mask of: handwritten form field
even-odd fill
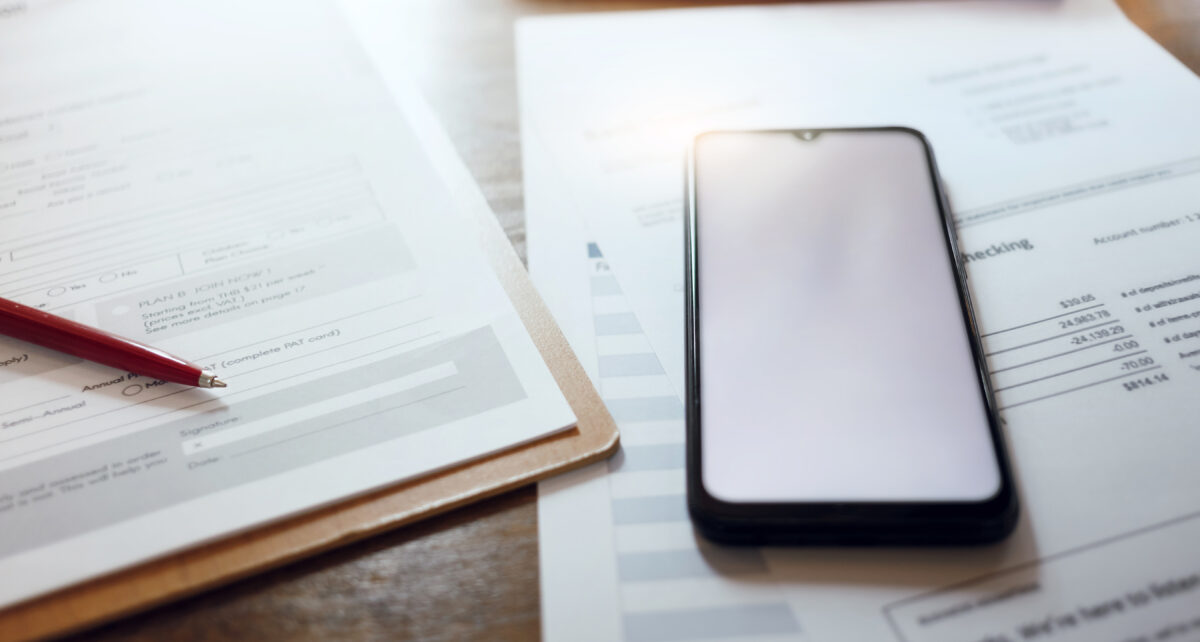
[[[230,383],[225,391],[200,390],[144,379],[0,337],[0,606],[194,544],[535,439],[573,424],[575,419],[478,247],[472,217],[443,183],[426,151],[343,23],[338,6],[317,1],[252,3],[105,1],[32,6],[6,16],[0,27],[0,85],[6,98],[0,121],[0,295],[84,321],[198,360]]]
[[[544,631],[549,641],[566,639],[995,640],[1186,639],[1200,631],[1200,478],[1194,464],[1200,371],[1200,161],[1200,82],[1104,1],[895,3],[698,10],[528,19],[517,25],[530,267],[548,302],[619,413],[625,447],[619,463],[542,484],[540,497]],[[1023,519],[1010,542],[981,550],[718,549],[697,539],[687,520],[683,494],[682,406],[662,385],[678,392],[683,384],[681,186],[682,146],[693,132],[724,127],[798,127],[886,124],[915,126],[931,138],[952,202],[1023,499]],[[604,613],[583,612],[584,601],[602,605]],[[587,259],[589,240],[603,257]]]

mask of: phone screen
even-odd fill
[[[955,502],[987,500],[1000,490],[1001,474],[982,387],[926,146],[914,132],[898,129],[797,132],[720,132],[699,136],[693,150],[696,322],[697,326],[702,485],[714,498],[729,502]]]

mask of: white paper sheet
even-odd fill
[[[454,153],[413,91],[392,78],[401,113],[333,4],[315,1],[258,3],[103,0],[93,3],[30,5],[0,23],[0,85],[6,98],[0,121],[0,295],[93,324],[196,360],[218,372],[230,387],[215,392],[153,381],[0,337],[0,607],[98,574],[535,439],[573,424],[574,417],[479,248],[470,207],[482,207],[477,189],[447,168]]]
[[[562,215],[584,218],[584,238],[596,238],[634,313],[624,336],[593,335],[597,344],[656,355],[677,391],[682,383],[681,152],[689,133],[709,128],[904,124],[922,129],[931,139],[952,200],[1022,496],[1024,516],[1016,534],[1003,545],[975,550],[763,549],[766,573],[715,562],[690,567],[678,561],[701,550],[682,511],[682,431],[656,422],[622,422],[625,459],[655,469],[625,470],[549,494],[541,504],[544,539],[585,535],[570,522],[608,503],[614,574],[570,578],[554,568],[576,568],[562,557],[543,557],[546,639],[592,639],[561,610],[574,586],[618,596],[608,625],[629,640],[808,638],[818,640],[1002,640],[1185,639],[1196,634],[1200,609],[1200,494],[1192,454],[1200,443],[1194,424],[1200,368],[1200,270],[1194,251],[1200,236],[1198,165],[1200,82],[1129,23],[1110,2],[967,2],[822,5],[534,18],[518,26],[531,269],[556,313],[588,296],[587,274],[539,259],[556,230],[545,222]],[[800,633],[786,634],[761,590],[777,585]],[[623,523],[615,506],[635,495],[644,505],[647,523]],[[603,540],[591,527],[584,541]]]

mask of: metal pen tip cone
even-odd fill
[[[226,387],[226,383],[219,380],[214,373],[207,371],[203,371],[200,376],[196,386],[203,388],[222,388]]]

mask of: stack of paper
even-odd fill
[[[334,4],[319,1],[263,2],[99,0],[81,5],[23,3],[0,23],[0,82],[5,100],[0,116],[0,295],[65,315],[197,360],[220,374],[230,387],[216,392],[153,381],[0,336],[0,607],[176,550],[512,447],[574,425],[574,416],[477,242],[475,223],[431,160],[421,138],[372,69]]]

